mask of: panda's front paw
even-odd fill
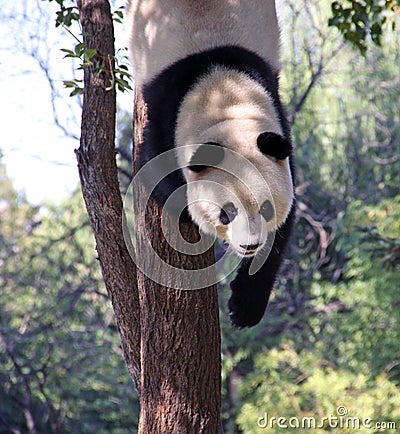
[[[251,297],[246,297],[246,293],[240,292],[232,292],[231,298],[229,300],[228,304],[229,314],[233,325],[238,328],[252,327],[260,322],[264,314],[268,300],[268,298],[262,300],[258,300],[258,302]]]

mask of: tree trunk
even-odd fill
[[[138,281],[141,315],[141,409],[139,434],[196,433],[216,434],[220,428],[221,386],[220,334],[218,301],[216,285],[196,290],[186,290],[172,289],[156,283],[138,269]],[[135,214],[136,245],[147,258],[155,254],[178,270],[176,277],[172,270],[167,279],[180,287],[180,270],[199,270],[213,265],[215,260],[213,247],[209,248],[204,254],[192,256],[180,253],[173,249],[165,239],[161,224],[162,208],[151,199],[143,211]],[[134,149],[136,154],[142,142],[143,130],[146,119],[146,108],[141,96],[137,91],[135,102]],[[199,241],[199,234],[196,226],[192,224],[181,224],[180,230],[183,237],[189,244]],[[153,249],[146,247],[146,242],[149,238]],[[173,221],[167,223],[169,229],[175,225]],[[142,190],[138,198],[145,197]]]
[[[114,34],[109,2],[105,0],[82,0],[78,2],[80,13],[84,41],[89,49],[96,49],[97,54],[92,61],[95,66],[84,68],[84,92],[80,146],[76,153],[83,195],[96,242],[96,247],[105,284],[112,303],[121,337],[123,351],[128,370],[138,390],[140,390],[140,340],[139,303],[137,287],[136,268],[124,241],[122,225],[123,206],[119,188],[115,155],[115,130],[116,98],[110,66],[114,69]],[[99,76],[98,67],[104,68]]]
[[[141,434],[191,433],[217,433],[220,425],[220,399],[221,379],[219,316],[216,286],[191,291],[179,290],[179,273],[166,276],[171,285],[157,284],[136,267],[127,247],[122,226],[123,205],[119,189],[115,156],[115,116],[116,108],[113,78],[114,34],[109,2],[105,0],[78,0],[83,32],[87,48],[96,50],[96,55],[92,60],[93,66],[85,68],[81,140],[79,148],[76,152],[83,194],[94,234],[103,277],[115,312],[126,363],[140,395],[141,407],[139,430]],[[135,248],[142,261],[152,260],[146,241],[150,240],[160,258],[177,270],[200,270],[215,263],[211,247],[205,253],[192,256],[179,253],[166,242],[161,225],[161,208],[151,200],[145,211],[135,216],[136,242],[128,248]],[[140,147],[146,116],[145,106],[138,93],[135,108],[135,150]],[[182,236],[191,244],[199,239],[197,228],[193,224],[181,225]],[[135,191],[136,202],[140,203],[141,191]]]

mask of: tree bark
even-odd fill
[[[105,0],[80,0],[78,4],[85,43],[89,49],[96,49],[97,54],[93,60],[93,66],[84,69],[84,91],[80,146],[76,153],[83,195],[96,242],[96,247],[105,284],[112,303],[121,337],[123,351],[128,370],[138,390],[140,390],[140,340],[139,301],[137,287],[136,268],[124,241],[122,226],[123,206],[118,183],[115,149],[115,131],[116,97],[112,69],[114,65],[114,34],[109,2]],[[99,76],[99,67],[104,70]]]
[[[196,290],[186,290],[172,289],[156,283],[137,269],[141,316],[141,408],[139,434],[192,433],[217,434],[220,427],[221,385],[220,335],[218,302],[216,285]],[[209,248],[204,254],[192,256],[180,253],[173,249],[165,239],[161,224],[162,208],[150,199],[143,213],[137,212],[135,216],[136,236],[136,244],[147,257],[155,253],[163,260],[179,270],[199,270],[213,265],[215,261],[213,247]],[[134,139],[134,162],[143,139],[143,130],[146,120],[146,108],[139,91],[135,94]],[[199,234],[196,226],[192,224],[180,224],[180,231],[184,239],[190,243],[199,241]],[[149,238],[154,252],[144,246]],[[169,275],[169,281],[173,282],[179,279],[179,271],[176,277]],[[144,198],[143,189],[139,194],[139,198]],[[175,224],[171,220],[168,224],[169,228]]]

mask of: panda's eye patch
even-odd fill
[[[234,204],[231,202],[224,205],[220,212],[219,220],[223,225],[227,225],[234,220],[238,213],[238,211]]]
[[[267,200],[261,205],[260,209],[260,213],[267,222],[271,220],[274,217],[275,213],[274,207],[271,201]]]
[[[209,167],[215,167],[223,161],[225,154],[224,148],[220,144],[212,142],[208,142],[201,145],[196,151],[193,155],[189,163],[188,168],[194,172],[199,173],[205,169]]]
[[[272,156],[278,160],[283,160],[287,158],[292,152],[292,145],[290,141],[283,137],[278,134],[271,132],[264,132],[259,135],[257,139],[257,145],[261,152],[268,156]]]

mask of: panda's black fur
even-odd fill
[[[233,324],[238,327],[250,327],[255,325],[261,320],[263,316],[280,267],[283,260],[283,256],[292,231],[295,215],[294,204],[285,222],[276,232],[274,242],[271,250],[267,259],[259,270],[251,276],[248,272],[254,258],[245,258],[243,259],[235,278],[230,285],[232,293],[228,303],[229,310]]]
[[[256,54],[246,49],[236,46],[223,46],[191,55],[171,65],[142,87],[142,91],[147,108],[147,122],[144,132],[144,142],[140,148],[139,157],[140,168],[155,157],[175,147],[175,129],[180,106],[185,96],[202,76],[216,66],[222,66],[245,74],[258,83],[271,95],[285,139],[290,142],[290,128],[278,92],[278,77],[269,64]],[[266,261],[254,275],[249,275],[248,271],[254,258],[243,258],[235,279],[231,283],[232,294],[228,304],[229,310],[233,324],[238,327],[251,327],[258,323],[262,318],[279,269],[283,259],[284,251],[290,236],[295,214],[293,205],[285,222],[277,231],[271,251]],[[153,195],[160,204],[164,204],[168,197],[180,187],[185,185],[185,180],[181,170],[175,170],[158,185]],[[179,167],[177,162],[173,157],[168,163],[173,168]],[[288,157],[293,180],[294,172],[292,158]],[[191,218],[187,212],[182,219],[187,221]],[[167,164],[163,159],[163,165]]]

